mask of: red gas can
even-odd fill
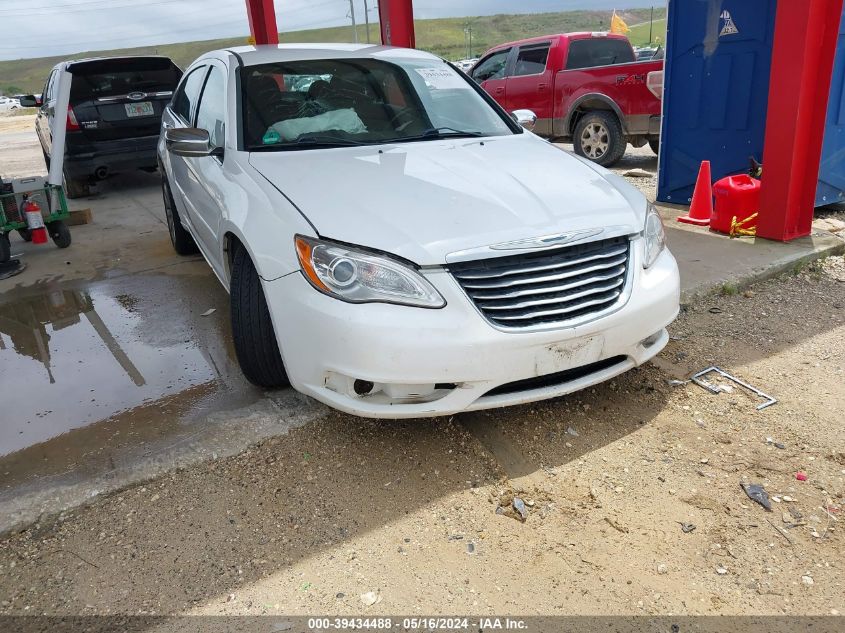
[[[739,223],[759,211],[761,181],[746,175],[724,177],[713,185],[713,193],[715,197],[715,206],[711,220],[710,229],[730,235],[732,221],[735,216]]]

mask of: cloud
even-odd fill
[[[29,3],[5,3],[0,6],[0,21],[3,25],[4,38],[0,42],[0,60],[68,54],[87,51],[230,37],[247,36],[249,32],[244,0],[33,0]],[[560,11],[574,9],[607,9],[662,4],[662,0],[524,0],[517,4],[510,0],[414,0],[415,16],[421,18]],[[275,0],[278,25],[281,31],[287,31],[349,24],[349,0]],[[353,0],[358,23],[364,23],[364,0]],[[377,22],[376,0],[368,0],[370,21]]]

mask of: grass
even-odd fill
[[[641,46],[649,44],[649,39],[650,23],[647,21],[630,27],[630,31],[627,35],[634,46]],[[663,18],[654,20],[652,32],[652,44],[660,43],[665,45],[666,19]]]
[[[504,42],[540,35],[578,31],[607,30],[612,11],[581,10],[564,12],[520,15],[498,15],[474,17],[419,20],[415,22],[417,47],[452,60],[463,59],[467,53],[464,29],[468,26],[472,29],[472,54],[476,57],[492,46]],[[0,61],[0,86],[15,85],[25,92],[39,93],[50,70],[54,65],[66,59],[97,56],[159,54],[169,56],[180,66],[184,68],[200,55],[210,50],[246,44],[246,24],[243,37],[121,49],[85,51],[66,55],[5,61]],[[324,42],[348,42],[354,40],[351,26],[287,32],[279,35],[283,43]],[[650,9],[618,10],[619,15],[631,26],[630,39],[637,46],[648,42]],[[664,39],[665,23],[665,9],[655,11],[654,33]],[[373,42],[379,42],[378,24],[370,24],[370,37]],[[358,25],[359,42],[367,42],[365,25]]]

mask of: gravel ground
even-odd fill
[[[363,420],[336,413],[237,455],[193,467],[110,496],[0,542],[0,614],[398,614],[835,614],[845,612],[845,534],[841,525],[845,478],[845,435],[843,431],[845,348],[845,264],[839,256],[739,294],[714,296],[693,305],[672,325],[670,346],[652,363],[585,392],[539,404],[437,420],[398,422]],[[672,384],[714,363],[778,398],[779,403],[758,412],[756,400],[734,385],[715,396],[695,384]],[[740,483],[762,484],[770,495],[771,513],[748,498]],[[516,518],[515,495],[525,503],[526,520]]]

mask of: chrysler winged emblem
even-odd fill
[[[520,240],[492,245],[488,248],[495,250],[536,250],[555,247],[572,242],[582,240],[599,234],[603,232],[603,228],[591,229],[562,233]]]

